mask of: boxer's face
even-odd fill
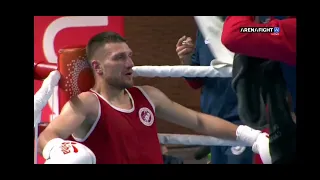
[[[126,43],[122,42],[118,43],[109,43],[105,45],[103,50],[104,56],[103,60],[101,62],[103,75],[102,75],[108,84],[118,88],[129,88],[133,86],[133,72],[132,68],[134,64],[131,58],[132,56],[132,51],[128,46]]]

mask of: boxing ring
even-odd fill
[[[60,111],[63,106],[70,98],[90,89],[94,85],[94,81],[90,66],[86,60],[85,47],[75,47],[71,48],[61,49],[59,52],[57,64],[43,63],[34,63],[34,80],[43,80],[42,86],[34,96],[34,122],[35,144],[35,165],[37,162],[37,153],[38,129],[41,122],[41,114],[43,109],[54,92],[54,88],[58,86],[59,92],[59,107]],[[223,22],[215,16],[195,16],[195,19],[202,32],[208,37],[213,40],[209,45],[211,52],[216,55],[216,60],[209,66],[165,66],[137,66],[133,67],[134,75],[136,77],[145,77],[149,78],[160,77],[169,77],[173,78],[190,77],[232,77],[232,71],[233,53],[229,52],[220,42],[222,27]],[[247,146],[249,145],[234,141],[228,141],[209,136],[197,135],[167,134],[159,133],[158,136],[160,144],[188,145],[213,146]]]
[[[93,76],[89,65],[85,58],[85,48],[76,47],[78,48],[72,48],[64,49],[59,51],[58,63],[56,64],[34,63],[34,78],[38,80],[43,80],[42,86],[34,96],[34,122],[36,147],[35,148],[35,159],[37,156],[37,148],[38,128],[41,121],[41,116],[42,110],[46,105],[50,97],[52,96],[54,88],[57,86],[63,93],[59,95],[59,102],[60,108],[73,96],[90,89],[93,85]],[[231,77],[232,71],[232,67],[228,66],[216,69],[212,66],[133,66],[134,76],[146,77],[150,78],[157,77],[170,77],[174,78],[189,77]],[[245,144],[234,141],[228,141],[209,136],[195,135],[169,134],[158,133],[158,137],[161,144],[190,145],[213,146],[248,146]]]

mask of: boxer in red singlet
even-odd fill
[[[46,129],[39,135],[39,143],[40,151],[48,164],[159,164],[163,163],[161,150],[157,134],[156,117],[163,119],[208,135],[230,140],[238,140],[256,148],[255,152],[269,156],[268,152],[268,139],[265,134],[245,126],[238,126],[219,118],[194,111],[178,104],[170,100],[166,95],[156,88],[149,86],[143,86],[137,87],[133,86],[133,69],[132,52],[124,38],[117,34],[112,32],[103,32],[93,37],[89,42],[87,46],[87,58],[91,65],[95,79],[95,85],[90,91],[79,94],[66,103],[58,117],[50,123]],[[69,141],[65,140],[71,135],[75,141]]]

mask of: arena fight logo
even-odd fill
[[[154,121],[154,116],[152,112],[149,108],[143,107],[144,108],[140,108],[139,111],[139,118],[142,123],[146,126],[152,126],[152,125]]]
[[[90,38],[97,33],[108,30],[114,31],[124,36],[124,25],[123,16],[34,16],[34,62],[40,62],[57,63],[57,54],[59,49],[66,47],[74,46],[85,45]],[[47,106],[43,109],[42,116],[42,122],[48,122],[54,118],[59,112],[60,107],[58,105],[58,88],[56,87],[53,95],[50,99]],[[34,81],[34,93],[38,91],[41,86],[42,82],[40,81]]]

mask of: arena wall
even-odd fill
[[[193,16],[125,16],[125,37],[127,38],[129,46],[130,46],[134,53],[133,58],[135,65],[177,65],[180,63],[175,51],[177,40],[184,35],[189,36],[194,40],[196,35],[196,25]],[[183,78],[142,78],[140,77],[135,80],[135,85],[145,85],[143,84],[151,85],[160,89],[171,99],[189,108],[196,110],[200,110],[200,90],[194,90],[188,86]],[[159,119],[157,124],[160,133],[194,133],[192,131]]]

